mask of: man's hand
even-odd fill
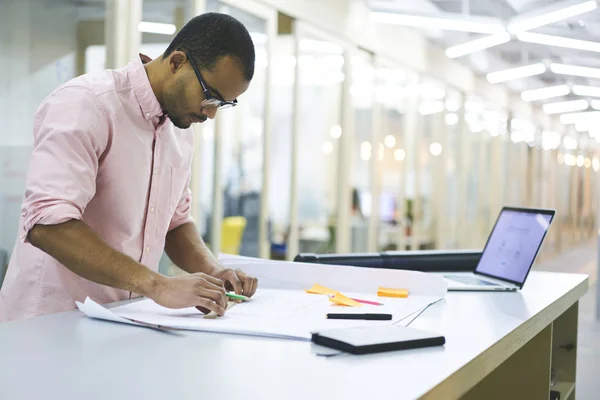
[[[181,277],[166,277],[158,286],[154,296],[150,296],[155,302],[164,307],[176,309],[190,307],[195,307],[205,313],[212,311],[221,316],[224,315],[227,305],[227,301],[225,293],[224,281],[203,273],[196,273]]]
[[[257,278],[248,276],[240,269],[232,270],[234,269],[220,269],[213,273],[212,275],[224,282],[226,290],[234,290],[235,293],[250,297],[254,295],[257,289],[258,282]]]

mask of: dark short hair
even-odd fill
[[[245,79],[250,82],[254,74],[255,58],[255,50],[250,34],[243,24],[236,19],[226,14],[216,13],[206,13],[195,17],[185,25],[172,41],[162,56],[165,58],[175,51],[185,51],[201,69],[212,71],[219,59],[225,56],[230,56],[238,62]]]

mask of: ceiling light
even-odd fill
[[[564,147],[568,150],[573,150],[577,149],[578,145],[577,141],[573,138],[569,136],[565,136],[564,138],[563,136],[563,143]]]
[[[588,108],[589,104],[587,100],[579,99],[581,100],[563,101],[565,102],[548,103],[543,105],[543,111],[547,114],[552,114],[567,113],[586,110]]]
[[[390,12],[373,11],[369,13],[371,21],[378,23],[401,25],[406,26],[458,31],[488,34],[497,34],[505,31],[503,24],[499,19],[486,17],[466,16],[450,13],[442,13],[434,15],[413,15]]]
[[[508,26],[508,31],[512,33],[520,32],[533,29],[567,19],[596,9],[597,5],[595,0],[590,0],[582,2],[581,0],[561,2],[544,9],[541,12],[538,10],[534,12],[538,15],[531,15],[531,13],[516,17]]]
[[[578,132],[585,132],[589,131],[590,127],[590,123],[588,121],[582,120],[575,123],[575,130]]]
[[[438,156],[442,154],[443,148],[441,144],[437,142],[435,142],[430,145],[430,153],[434,156]]]
[[[467,42],[448,48],[445,52],[446,56],[450,58],[455,58],[490,48],[502,44],[509,42],[512,36],[508,33],[501,33],[494,35],[488,36]]]
[[[428,83],[424,83],[420,85],[415,88],[418,92],[421,97],[429,99],[436,99],[436,100],[444,98],[446,94],[444,89],[433,83],[429,82]]]
[[[394,147],[396,143],[396,137],[390,134],[384,138],[384,142],[385,146],[389,148],[393,148]]]
[[[342,133],[342,129],[340,125],[335,125],[331,127],[330,132],[331,137],[335,139],[339,139],[341,137]]]
[[[542,74],[546,72],[546,68],[543,63],[538,63],[525,66],[508,69],[487,74],[487,78],[490,83],[498,83]]]
[[[449,113],[445,115],[445,121],[448,126],[452,126],[457,124],[459,121],[459,116],[455,113]]]
[[[510,140],[514,143],[519,143],[524,141],[524,133],[521,131],[512,131],[510,135]]]
[[[394,152],[394,158],[398,161],[402,161],[405,159],[406,155],[405,151],[402,149],[396,149]]]
[[[360,155],[361,159],[365,161],[369,161],[372,155],[370,150],[367,151],[361,150]]]
[[[161,34],[168,35],[173,35],[176,31],[176,27],[174,24],[170,24],[153,22],[147,22],[143,21],[138,24],[138,29],[140,32],[149,33]]]
[[[536,132],[535,131],[535,127],[533,124],[528,121],[522,119],[514,118],[516,119],[511,119],[510,124],[511,130],[530,131]]]
[[[560,134],[556,132],[544,131],[542,134],[542,148],[545,150],[551,150],[556,149],[560,146],[561,142],[561,136]]]
[[[596,68],[578,66],[553,63],[550,66],[551,71],[558,74],[583,77],[600,79],[600,69]]]
[[[584,121],[596,120],[600,120],[600,111],[588,111],[586,112],[580,112],[561,114],[560,119],[561,123],[566,125],[571,124],[575,124]]]
[[[310,39],[301,39],[299,45],[301,52],[319,53],[323,53],[329,55],[343,55],[344,51],[342,47],[336,43],[326,41]],[[343,57],[342,60],[342,66],[343,64]]]
[[[549,87],[524,91],[521,94],[522,100],[528,102],[547,99],[557,97],[565,96],[569,94],[570,90],[568,85],[558,85]]]
[[[600,170],[600,160],[597,158],[593,158],[592,160],[592,164],[594,171],[596,171]]]
[[[590,168],[591,166],[591,159],[587,158],[585,158],[584,166],[587,168]]]
[[[444,103],[441,101],[436,101],[434,102],[428,102],[424,103],[419,106],[419,113],[422,115],[429,115],[438,113],[444,111],[445,107],[444,108]]]
[[[600,52],[600,43],[556,36],[529,32],[522,32],[517,35],[517,39],[523,42],[560,47],[570,49],[596,52]]]
[[[587,86],[579,85],[575,85],[571,88],[574,94],[579,96],[596,97],[600,97],[600,87]]]
[[[568,166],[572,166],[576,165],[576,158],[574,155],[570,154],[566,154],[565,156],[564,154],[564,163]]]
[[[582,167],[584,165],[585,159],[583,155],[578,155],[577,158],[577,165],[578,167]]]

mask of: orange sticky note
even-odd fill
[[[377,294],[378,296],[383,297],[405,298],[407,298],[409,294],[409,293],[408,289],[399,289],[387,288],[379,287]]]
[[[312,288],[306,290],[307,293],[316,294],[323,294],[334,295],[338,292],[336,291],[328,288],[317,284],[314,284]]]
[[[360,307],[362,304],[358,302],[338,292],[334,294],[334,296],[330,298],[330,301],[334,303],[334,304],[353,307]]]

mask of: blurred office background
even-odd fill
[[[240,98],[238,107],[220,112],[217,119],[194,127],[197,137],[192,185],[194,218],[212,250],[258,257],[291,259],[299,252],[357,252],[402,249],[438,249],[481,248],[502,205],[553,207],[558,212],[540,259],[549,260],[594,237],[597,217],[600,123],[600,42],[600,15],[595,1],[507,0],[305,0],[0,0],[0,121],[0,251],[0,280],[15,240],[32,137],[32,117],[39,103],[55,88],[79,74],[123,66],[139,52],[158,58],[183,23],[204,11],[219,11],[238,17],[251,32],[257,51],[256,74],[249,91]],[[174,273],[166,257],[161,266],[163,272]]]

